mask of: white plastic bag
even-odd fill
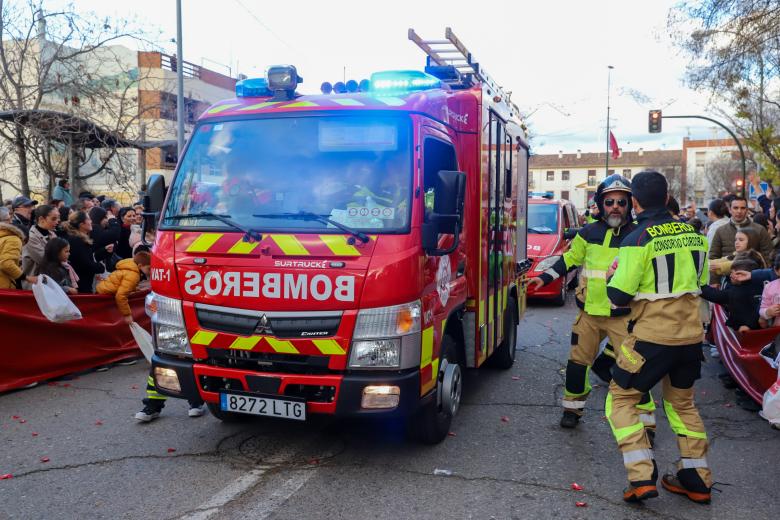
[[[780,374],[778,374],[778,380],[764,393],[762,410],[761,410],[760,415],[774,427],[780,429]]]
[[[32,290],[37,303],[43,315],[52,322],[59,323],[67,321],[81,319],[82,315],[80,311],[63,290],[53,279],[46,275],[39,275],[37,283],[32,286]]]
[[[130,324],[131,332],[135,340],[147,361],[151,363],[151,359],[154,352],[153,342],[150,333],[135,322]]]

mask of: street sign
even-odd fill
[[[750,184],[749,187],[748,193],[749,199],[757,199],[759,194],[757,193],[756,192],[754,185]],[[769,186],[767,182],[763,182],[760,182],[760,186],[763,191],[763,194],[767,194]]]

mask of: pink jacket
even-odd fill
[[[767,317],[766,311],[771,305],[780,304],[780,278],[779,278],[765,285],[763,290],[759,312],[760,316],[765,319],[771,320],[772,318]]]

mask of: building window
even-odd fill
[[[615,172],[615,170],[613,169],[609,169],[607,173],[608,177],[609,175],[613,175]]]
[[[570,172],[568,170],[564,170],[562,171],[562,175],[561,177],[562,181],[569,181],[570,176]]]
[[[623,176],[627,178],[627,179],[631,179],[632,175],[632,170],[630,169],[624,169],[623,172]]]
[[[567,190],[562,190],[561,193],[561,199],[568,200],[569,200],[569,191]]]
[[[546,174],[546,180],[549,181],[554,181],[554,171],[547,171]]]
[[[596,170],[588,170],[587,186],[592,187],[596,186]]]

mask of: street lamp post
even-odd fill
[[[184,104],[183,81],[183,60],[182,29],[181,0],[176,0],[177,30],[177,66],[176,70],[177,74],[177,158],[180,157],[183,151],[185,142],[184,133]]]

